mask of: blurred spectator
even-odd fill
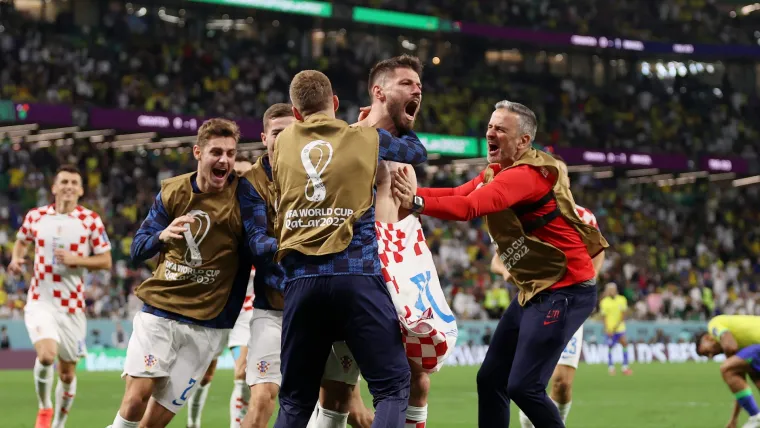
[[[117,322],[115,325],[115,330],[112,334],[112,344],[114,348],[119,349],[126,349],[128,344],[128,338],[122,327],[121,323]]]
[[[0,329],[0,349],[2,350],[6,350],[11,348],[10,340],[7,332],[7,328],[4,324]]]

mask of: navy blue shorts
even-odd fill
[[[738,351],[736,355],[749,363],[751,368],[756,372],[760,373],[760,344],[756,344],[745,347]]]

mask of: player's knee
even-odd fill
[[[738,357],[730,357],[721,363],[720,370],[722,375],[724,379],[734,376],[741,373],[741,366],[742,360],[740,359],[737,360]]]
[[[59,375],[59,377],[60,381],[64,383],[69,384],[74,380],[75,376],[75,372],[72,370],[62,370]]]
[[[276,384],[270,383],[265,383],[261,384],[258,384],[251,387],[251,395],[249,403],[250,409],[267,409],[274,406],[278,394],[279,388]]]
[[[209,373],[207,372],[203,377],[201,380],[200,385],[203,386],[207,385],[212,382],[214,375],[214,373]]]
[[[411,380],[410,395],[417,398],[426,398],[430,389],[430,377],[428,373],[420,372],[412,372],[411,376]]]
[[[508,397],[517,403],[518,405],[528,399],[537,392],[534,381],[520,376],[509,376],[508,383],[506,390]]]
[[[54,364],[56,356],[56,350],[53,348],[43,348],[38,351],[38,359],[42,365],[47,366]]]
[[[488,370],[483,368],[486,366],[481,366],[477,373],[476,380],[477,388],[478,392],[485,391],[495,390],[499,386],[497,382],[498,377],[493,374]]]
[[[246,373],[247,365],[245,360],[242,361],[237,364],[236,364],[234,372],[234,379],[237,380],[245,380],[246,378]]]
[[[569,378],[561,376],[557,376],[552,381],[552,396],[561,397],[566,397],[571,393],[572,383]]]

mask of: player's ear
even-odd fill
[[[333,108],[336,113],[339,107],[339,100],[337,95],[333,95]]]
[[[266,135],[263,131],[260,135],[261,140],[265,147],[267,146]]]
[[[377,99],[380,101],[385,102],[386,100],[386,96],[381,86],[377,85],[375,85],[372,90],[373,94],[373,98]]]
[[[201,155],[201,151],[202,151],[200,146],[196,144],[196,145],[193,146],[193,152],[194,158],[198,161],[200,161]]]
[[[302,121],[304,120],[303,117],[295,106],[292,106],[291,108],[294,116],[298,121]]]

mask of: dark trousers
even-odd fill
[[[372,427],[403,428],[410,387],[410,371],[403,345],[397,315],[384,281],[380,276],[342,275],[338,276],[300,278],[286,285],[283,319],[281,365],[283,378],[279,395],[280,409],[274,428],[305,428],[318,399],[320,384],[327,358],[334,341],[345,340],[357,363],[373,397],[376,413]]]
[[[536,428],[555,428],[564,427],[557,408],[546,394],[546,388],[553,371],[566,344],[591,313],[596,304],[597,294],[595,286],[574,285],[554,291],[540,293],[522,307],[518,303],[516,298],[512,301],[493,334],[487,354],[477,376],[479,428],[509,428],[510,410],[510,400],[514,400],[517,405],[528,417]]]

